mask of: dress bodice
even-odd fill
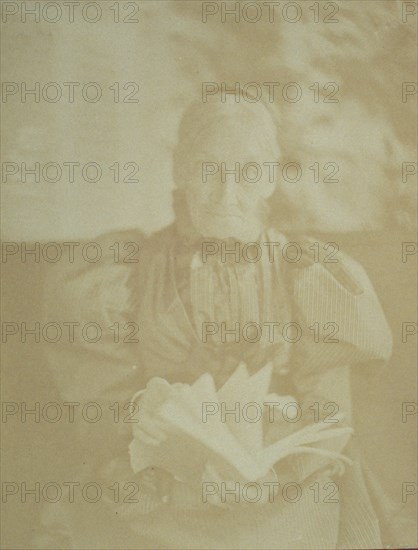
[[[278,338],[271,323],[286,323],[291,319],[291,312],[289,295],[281,265],[271,261],[266,253],[256,262],[222,261],[220,256],[203,261],[199,248],[190,249],[171,242],[147,262],[148,272],[142,291],[143,298],[139,313],[139,319],[144,337],[141,349],[141,360],[146,369],[153,375],[190,381],[202,372],[222,373],[222,379],[243,360],[252,371],[271,361],[282,373],[289,358],[290,344],[283,339]],[[263,242],[270,238],[265,234]]]

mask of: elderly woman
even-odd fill
[[[391,354],[391,335],[369,279],[359,263],[340,253],[329,264],[314,255],[313,238],[292,238],[297,255],[281,253],[289,238],[279,232],[280,217],[270,214],[268,201],[277,186],[272,168],[281,155],[276,126],[266,106],[259,102],[194,103],[183,116],[174,158],[176,223],[147,238],[133,230],[100,238],[103,251],[114,241],[139,243],[139,263],[115,262],[114,248],[98,263],[59,265],[47,284],[47,319],[57,321],[97,322],[102,327],[139,327],[137,344],[131,337],[115,344],[114,331],[104,331],[100,342],[69,343],[65,348],[50,345],[48,361],[64,400],[100,403],[114,412],[116,402],[125,403],[154,376],[173,382],[193,383],[202,373],[210,372],[219,388],[243,361],[252,374],[267,364],[274,365],[270,391],[295,397],[304,411],[312,411],[302,419],[305,424],[314,423],[314,407],[320,417],[338,409],[340,425],[351,426],[350,368],[373,361],[385,362]],[[134,475],[129,464],[128,446],[132,436],[130,423],[116,422],[111,415],[109,421],[80,427],[76,455],[67,457],[77,479],[99,480],[103,487],[121,480],[136,480],[140,487],[140,505],[73,504],[45,522],[67,537],[65,544],[75,548],[293,548],[382,548],[381,532],[371,492],[350,436],[337,437],[322,446],[327,450],[345,454],[353,460],[344,470],[330,457],[303,455],[283,460],[273,469],[279,483],[295,482],[303,493],[295,503],[279,497],[273,502],[219,506],[202,502],[201,486],[191,487],[157,467]],[[258,328],[280,323],[278,332],[258,338],[221,334],[221,327],[240,330],[249,323]],[[165,435],[149,415],[144,417],[139,429],[144,442],[157,444]],[[280,332],[286,322],[302,330],[299,338]],[[253,251],[243,257],[242,249],[249,243],[262,253],[258,261],[252,261]],[[274,423],[266,432],[266,440],[274,435]]]

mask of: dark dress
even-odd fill
[[[351,425],[350,367],[384,364],[391,354],[391,334],[369,279],[360,265],[344,255],[337,264],[315,263],[309,247],[313,240],[301,238],[302,258],[297,263],[286,262],[280,254],[274,259],[264,252],[259,262],[200,261],[199,245],[180,236],[174,225],[148,238],[133,231],[101,237],[102,249],[109,253],[96,264],[58,265],[46,286],[48,308],[44,318],[59,321],[77,320],[81,324],[94,321],[104,328],[119,323],[121,328],[137,322],[139,343],[114,342],[114,332],[104,330],[100,343],[79,342],[48,349],[48,362],[63,399],[108,404],[118,401],[127,401],[155,375],[173,382],[191,383],[205,372],[211,372],[220,385],[242,360],[253,373],[270,361],[274,366],[272,390],[281,395],[293,394],[306,412],[313,404],[337,403],[346,425]],[[45,523],[65,533],[74,548],[226,548],[271,549],[382,548],[379,518],[383,497],[373,489],[356,450],[354,437],[338,438],[324,447],[350,456],[354,461],[342,475],[324,459],[312,456],[300,456],[278,466],[279,480],[298,483],[303,494],[297,502],[279,501],[258,506],[245,505],[227,509],[202,504],[192,508],[172,503],[166,504],[149,513],[125,516],[106,503],[92,510],[84,503],[77,508],[57,510]],[[86,449],[83,460],[86,477],[113,480],[118,462],[127,464],[131,427],[110,422],[87,434],[80,427],[80,439]],[[116,262],[109,245],[115,242],[139,242],[139,263]],[[203,322],[223,323],[230,329],[238,324],[241,342],[237,347],[234,335],[221,339],[219,332],[204,343],[201,332]],[[243,342],[242,329],[248,322],[264,328],[259,339],[250,336]],[[319,488],[337,488],[337,498],[313,498],[315,482]],[[269,230],[258,242],[288,242],[283,235]],[[294,332],[282,333],[283,325],[296,322],[301,331],[299,341],[292,342]],[[273,322],[279,322],[274,339],[265,327]],[[314,334],[314,323],[320,328],[319,337]],[[73,467],[77,472],[77,460],[72,460]]]

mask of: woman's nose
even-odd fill
[[[238,196],[239,184],[236,183],[233,178],[227,178],[225,182],[219,182],[219,189],[220,201],[225,205],[236,205],[238,202]]]

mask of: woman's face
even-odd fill
[[[249,241],[257,239],[264,227],[265,201],[274,191],[275,183],[272,166],[264,163],[277,162],[278,148],[276,144],[266,144],[265,139],[256,139],[262,134],[258,131],[251,135],[244,135],[240,129],[225,127],[201,141],[202,145],[196,148],[196,152],[190,152],[194,156],[188,163],[190,169],[185,186],[187,207],[194,227],[202,236],[220,239],[233,238],[243,241]]]

